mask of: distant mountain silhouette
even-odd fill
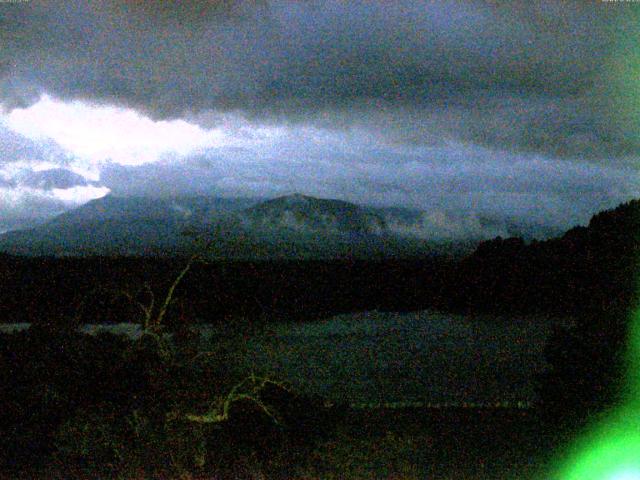
[[[433,246],[423,239],[405,239],[386,231],[384,218],[373,209],[338,200],[327,200],[296,194],[260,202],[260,199],[230,199],[203,197],[165,199],[104,197],[90,202],[74,210],[61,214],[50,221],[33,229],[9,232],[0,237],[0,250],[12,254],[71,256],[104,255],[139,255],[170,256],[190,254],[197,246],[193,237],[203,237],[210,242],[209,254],[215,258],[253,258],[272,259],[295,258],[328,258],[398,256],[414,256],[432,252]]]
[[[228,199],[204,197],[192,197],[169,199],[154,199],[139,197],[116,197],[109,195],[59,215],[48,222],[32,229],[8,232],[0,236],[0,250],[13,254],[40,255],[171,255],[183,252],[193,241],[181,234],[191,225],[206,225],[225,214],[248,207],[258,201],[249,199]]]
[[[267,200],[244,198],[191,197],[164,199],[107,196],[90,202],[74,210],[66,212],[43,224],[32,229],[8,232],[0,236],[0,250],[10,254],[67,256],[116,255],[176,256],[190,254],[197,246],[193,237],[209,239],[209,253],[213,258],[248,259],[339,258],[404,258],[442,253],[457,255],[470,252],[474,244],[493,235],[511,231],[502,223],[486,218],[455,216],[439,211],[428,212],[397,207],[385,208],[362,206],[341,200],[323,199],[297,194]]]
[[[388,228],[387,223],[392,216],[387,209],[363,206],[337,199],[323,199],[296,193],[271,199],[232,213],[213,225],[206,225],[202,230],[203,236],[212,240],[210,250],[215,258],[231,257],[273,259],[406,258],[437,254],[458,255],[469,252],[472,247],[470,242],[443,242],[439,239],[413,235]],[[398,208],[395,215],[401,212],[406,215],[407,210]]]

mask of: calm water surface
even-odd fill
[[[301,392],[320,395],[331,400],[355,403],[423,402],[432,403],[464,403],[529,402],[535,399],[535,377],[545,367],[543,348],[556,321],[538,318],[488,318],[456,316],[424,311],[408,313],[367,312],[337,316],[320,322],[274,326],[268,335],[254,336],[248,340],[244,362],[251,369],[290,381]],[[135,324],[87,325],[82,329],[90,333],[105,330],[136,336],[139,331]],[[0,325],[0,332],[28,328],[28,324]],[[203,337],[215,340],[215,330],[210,326],[202,325]]]

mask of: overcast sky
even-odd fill
[[[640,152],[640,5],[632,2],[432,1],[250,1],[63,1],[9,0],[0,3],[0,230],[24,226],[110,192],[119,195],[167,195],[272,196],[296,192],[369,204],[408,206],[472,216],[486,214],[525,218],[563,228],[587,220],[593,212],[640,195],[637,170]]]

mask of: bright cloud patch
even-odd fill
[[[77,186],[66,189],[57,189],[45,190],[23,186],[0,186],[0,233],[10,230],[32,227],[36,224],[45,221],[58,214],[94,199],[99,198],[109,193],[109,189],[105,187],[88,186]]]
[[[180,165],[188,159],[208,152],[211,156],[220,151],[251,152],[255,155],[264,148],[288,136],[290,132],[284,127],[254,124],[239,114],[210,112],[204,116],[183,120],[155,121],[133,110],[120,107],[76,101],[66,102],[45,95],[29,107],[3,111],[0,104],[0,231],[31,226],[56,214],[108,194],[112,189],[103,176],[111,168],[158,168],[162,165]],[[182,178],[164,177],[158,178],[150,193],[154,195],[164,192],[179,194],[189,191],[194,183],[200,184],[200,193],[208,194],[212,183],[199,181],[199,171],[187,170]],[[231,163],[242,162],[240,158],[232,158]]]
[[[48,161],[34,160],[19,160],[11,162],[0,163],[0,232],[20,228],[32,227],[36,223],[42,222],[68,209],[79,206],[91,200],[105,196],[110,192],[109,188],[101,185],[82,175],[82,169],[70,168],[61,164]]]
[[[109,193],[110,189],[106,187],[101,187],[88,185],[86,186],[76,186],[69,188],[55,188],[51,190],[51,193],[54,198],[61,201],[66,205],[74,206],[78,206],[91,200],[103,197]]]
[[[66,103],[44,95],[39,102],[25,109],[14,109],[5,117],[5,123],[8,128],[32,140],[52,140],[71,154],[95,164],[111,161],[123,165],[134,166],[156,161],[164,154],[186,155],[200,149],[224,144],[225,136],[220,129],[207,130],[182,120],[162,121],[154,121],[131,110],[109,106],[94,105],[77,101]]]

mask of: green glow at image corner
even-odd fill
[[[559,480],[640,480],[640,310],[636,310],[631,319],[627,365],[627,394],[625,403],[609,415],[606,419],[592,427],[591,431],[573,445],[568,460],[555,478]]]
[[[620,415],[599,426],[579,444],[579,451],[559,475],[559,480],[640,480],[640,425],[638,421],[638,412],[634,410]]]

